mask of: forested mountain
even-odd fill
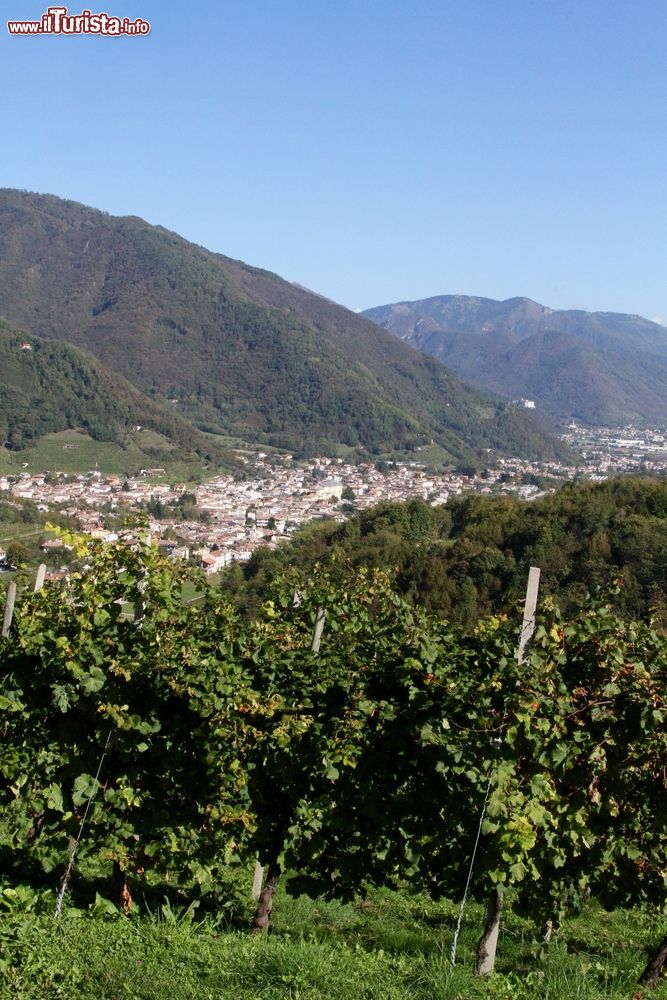
[[[80,429],[98,441],[109,441],[124,446],[137,426],[157,432],[172,449],[178,449],[185,455],[207,456],[219,463],[233,465],[232,456],[157,399],[151,399],[141,393],[122,377],[114,374],[85,352],[62,342],[31,337],[0,320],[0,445],[15,450],[33,445],[45,434],[71,429]]]
[[[0,193],[0,312],[33,336],[62,339],[91,351],[103,363],[204,429],[301,451],[331,450],[340,443],[380,453],[433,440],[443,446],[453,460],[480,460],[485,448],[546,458],[560,447],[524,414],[463,385],[443,365],[419,353],[348,310],[266,272],[195,246],[173,233],[133,217],[119,218],[55,197],[3,189]]]
[[[382,504],[356,515],[344,524],[322,524],[304,529],[293,543],[276,551],[258,550],[242,571],[238,566],[229,571],[224,586],[250,611],[258,607],[269,579],[292,565],[308,569],[318,563],[328,566],[336,579],[344,575],[349,566],[376,566],[393,570],[401,591],[416,603],[444,614],[450,620],[469,626],[480,616],[510,610],[523,599],[530,565],[542,568],[541,599],[552,595],[565,611],[577,608],[590,588],[614,586],[615,579],[624,578],[613,601],[621,612],[646,616],[653,607],[663,628],[667,626],[667,480],[628,478],[597,484],[568,484],[554,494],[529,504],[507,497],[472,496],[451,500],[446,506],[433,508],[422,500]]]
[[[451,367],[462,379],[507,397],[535,399],[538,410],[560,420],[574,417],[589,424],[659,423],[667,420],[667,328],[634,315],[572,310],[555,311],[523,297],[502,301],[449,294],[413,302],[403,302],[366,310],[364,315],[407,342]]]

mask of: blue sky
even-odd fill
[[[308,0],[173,3],[168,0],[91,0],[88,9],[151,21],[151,35],[138,38],[10,37],[3,22],[0,38],[0,132],[3,148],[0,185],[57,194],[119,214],[137,214],[212,249],[275,271],[355,309],[449,292],[501,298],[523,294],[556,308],[576,307],[631,312],[667,322],[667,4],[662,0]],[[4,0],[3,17],[38,19],[49,4]]]

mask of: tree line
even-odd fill
[[[418,498],[402,503],[385,502],[351,517],[345,524],[320,523],[303,528],[290,545],[275,551],[259,549],[244,567],[231,567],[221,585],[242,610],[256,614],[272,578],[290,566],[310,572],[317,563],[327,567],[335,580],[341,578],[350,566],[383,568],[392,574],[398,591],[411,603],[426,608],[468,628],[482,617],[510,609],[521,598],[529,566],[541,566],[543,593],[554,598],[565,612],[580,607],[588,592],[622,578],[623,584],[614,597],[614,607],[623,614],[645,618],[653,615],[662,627],[667,626],[667,481],[629,477],[601,483],[566,484],[557,492],[529,504],[508,496],[472,495],[452,498],[447,505],[434,508]]]

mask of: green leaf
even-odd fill
[[[62,792],[60,787],[53,783],[47,790],[47,803],[48,807],[62,813],[64,810]]]
[[[76,806],[80,806],[90,798],[95,792],[98,786],[93,776],[84,773],[77,776],[74,782],[72,796],[72,801]]]

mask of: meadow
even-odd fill
[[[403,891],[372,891],[352,904],[277,895],[271,933],[253,937],[247,930],[251,904],[218,914],[201,914],[191,905],[152,901],[139,907],[142,912],[127,919],[100,897],[86,908],[68,906],[58,921],[53,918],[54,892],[6,886],[2,893],[0,996],[23,1000],[286,1000],[517,1000],[666,1000],[667,982],[650,991],[636,985],[649,953],[662,933],[658,917],[640,909],[608,912],[592,905],[560,926],[547,946],[541,941],[538,927],[509,911],[501,931],[497,970],[490,978],[473,976],[474,956],[483,908],[472,902],[466,909],[455,967],[450,962],[450,949],[460,903],[441,901]]]
[[[134,433],[125,448],[111,441],[98,441],[81,431],[68,430],[44,435],[35,446],[16,451],[0,449],[0,475],[16,475],[22,472],[37,474],[47,470],[73,474],[96,470],[104,474],[137,475],[141,468],[158,466],[165,468],[166,478],[171,481],[185,480],[203,473],[205,462],[197,458],[187,461],[170,458],[170,452],[174,450],[162,436],[153,431],[147,430]]]

